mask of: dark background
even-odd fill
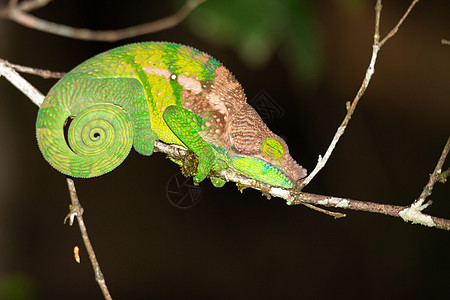
[[[79,196],[85,211],[84,218],[113,298],[120,299],[172,298],[214,299],[351,298],[435,298],[448,296],[450,277],[450,236],[448,232],[405,223],[401,219],[350,210],[346,218],[337,220],[301,206],[288,207],[281,199],[266,200],[259,192],[247,189],[241,194],[231,182],[219,190],[206,181],[201,184],[202,196],[199,205],[187,210],[175,209],[165,197],[166,184],[180,169],[158,152],[149,158],[133,152],[117,170],[99,178],[76,181]],[[449,134],[450,92],[450,47],[440,44],[442,38],[450,39],[449,1],[420,1],[397,35],[382,48],[378,58],[375,75],[348,128],[327,165],[305,191],[396,205],[408,205],[419,195],[434,167]],[[368,66],[372,49],[375,1],[362,1],[353,6],[337,1],[319,1],[311,6],[320,36],[321,66],[313,80],[294,76],[283,48],[289,47],[281,42],[267,64],[249,67],[229,45],[213,43],[197,35],[184,23],[172,29],[115,43],[77,41],[29,29],[4,19],[0,21],[0,57],[14,63],[58,71],[67,71],[89,57],[118,45],[134,41],[172,41],[193,46],[221,60],[239,78],[250,100],[263,89],[286,112],[282,118],[268,122],[268,126],[287,140],[292,156],[308,170],[312,170],[319,154],[323,154],[345,113],[345,102],[353,99]],[[4,79],[0,80],[0,293],[17,285],[23,299],[102,299],[76,225],[62,225],[70,202],[64,177],[48,165],[39,152],[35,138],[36,106]],[[174,12],[178,6],[164,1],[58,1],[32,13],[46,19],[74,26],[98,29],[114,29],[160,18]],[[449,185],[437,184],[432,194],[433,204],[425,213],[450,219]],[[381,21],[384,34],[394,25],[409,5],[409,1],[385,1]],[[44,94],[56,81],[24,75]],[[76,264],[71,251],[75,245],[80,246],[82,264]]]

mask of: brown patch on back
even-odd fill
[[[242,106],[246,104],[246,99],[241,86],[228,69],[223,66],[220,66],[214,71],[215,77],[212,83],[208,86],[203,84],[201,93],[197,93],[187,90],[182,90],[183,107],[206,119],[208,121],[205,125],[204,131],[200,133],[206,141],[213,143],[218,143],[222,144],[223,136],[227,129],[231,118],[240,110]]]

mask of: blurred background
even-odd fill
[[[201,184],[201,201],[191,209],[176,209],[166,198],[166,185],[180,170],[160,153],[145,157],[133,152],[115,172],[99,178],[75,181],[89,233],[112,296],[118,299],[176,298],[193,299],[386,298],[440,298],[448,295],[450,278],[450,237],[448,232],[405,223],[401,219],[361,212],[347,211],[348,217],[338,220],[301,206],[289,207],[280,199],[268,200],[258,192],[247,189],[241,194],[231,182],[219,190],[206,181]],[[91,56],[116,46],[138,41],[169,41],[189,45],[206,52],[218,59],[233,72],[244,88],[249,101],[262,92],[285,113],[266,122],[272,130],[286,139],[293,157],[308,170],[312,170],[319,154],[323,154],[345,114],[345,103],[352,100],[362,82],[372,51],[375,1],[238,0],[226,1],[210,0],[198,7],[185,22],[171,29],[114,43],[78,41],[29,29],[6,19],[0,19],[0,57],[13,63],[57,71],[67,71]],[[420,1],[398,33],[380,50],[374,77],[351,122],[328,164],[307,188],[308,192],[397,205],[408,205],[421,193],[449,135],[450,123],[450,47],[441,44],[441,38],[450,39],[450,2],[443,0]],[[0,299],[102,299],[77,228],[62,224],[70,203],[65,177],[50,167],[42,157],[35,139],[36,106],[4,79],[0,80]],[[173,13],[183,5],[184,1],[88,1],[57,0],[31,14],[47,20],[72,26],[96,29],[117,29],[161,18]],[[380,29],[383,36],[394,26],[411,1],[384,1]],[[425,211],[431,215],[450,218],[450,185],[437,184],[433,192],[433,205]],[[44,94],[57,81],[25,75]],[[72,250],[77,244],[80,248],[81,264],[74,262]]]

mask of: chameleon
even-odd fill
[[[242,86],[225,66],[209,55],[191,47],[169,42],[144,42],[121,46],[97,55],[83,62],[65,75],[48,92],[38,112],[36,124],[36,132],[39,149],[49,164],[63,174],[76,178],[88,178],[100,176],[111,171],[121,164],[128,155],[132,147],[141,155],[152,155],[156,139],[168,144],[181,146],[191,150],[199,159],[194,181],[198,183],[203,181],[212,170],[231,169],[240,174],[278,187],[295,188],[306,175],[306,170],[291,157],[286,142],[270,130],[257,113],[247,102]],[[226,183],[222,178],[210,176],[213,185],[220,187]]]

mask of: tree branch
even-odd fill
[[[10,63],[10,62],[3,60],[0,59],[0,62],[2,62],[7,66],[16,71],[23,73],[31,74],[34,75],[39,76],[46,79],[51,78],[61,78],[67,73],[61,72],[56,72],[48,70],[33,68],[26,66],[19,65]]]
[[[96,257],[94,249],[91,243],[88,235],[86,226],[83,219],[83,213],[84,211],[79,201],[76,191],[74,181],[68,177],[66,178],[72,204],[70,213],[67,217],[73,219],[73,216],[76,216],[78,222],[82,237],[84,243],[89,257],[94,270],[95,277],[98,284],[103,294],[105,299],[109,300],[112,299],[108,289],[102,272],[99,264]]]
[[[5,8],[0,8],[0,18],[7,17],[12,10],[17,8],[21,10],[22,11],[31,11],[42,7],[47,5],[48,3],[52,1],[53,0],[31,0],[19,2],[18,0],[10,0],[8,4]]]
[[[421,201],[421,202],[425,201],[427,197],[429,197],[432,193],[433,187],[435,183],[439,181],[444,182],[448,176],[449,170],[445,171],[447,172],[442,173],[442,168],[450,149],[450,137],[449,137],[446,143],[439,159],[433,172],[430,176],[430,178],[427,184],[424,188],[420,196],[419,197],[413,204]]]
[[[77,28],[44,20],[36,17],[26,12],[21,5],[9,5],[8,8],[1,11],[0,16],[5,16],[11,20],[27,27],[49,33],[70,38],[83,40],[113,42],[124,39],[168,29],[177,25],[187,18],[193,10],[206,0],[187,0],[184,6],[179,9],[176,13],[158,20],[138,25],[116,30],[93,30],[82,28]],[[44,3],[33,4],[34,0],[30,2],[26,8],[34,8]]]
[[[0,77],[3,75],[7,80],[11,82],[14,86],[25,94],[28,98],[32,100],[32,102],[38,106],[40,106],[44,99],[44,96],[33,86],[22,77],[2,59],[0,59]]]
[[[416,222],[416,220],[421,220],[424,225],[431,226],[432,222],[431,217],[422,214],[422,210],[423,210],[433,203],[430,201],[424,203],[427,197],[429,197],[432,193],[433,188],[436,182],[445,182],[446,178],[448,177],[450,172],[450,168],[443,172],[442,173],[442,168],[450,149],[450,136],[446,143],[439,159],[433,172],[430,176],[429,180],[418,199],[417,199],[408,207],[399,212],[399,215],[406,221]]]
[[[412,2],[402,17],[396,25],[386,36],[382,41],[378,44],[380,48],[391,38],[396,34],[399,28],[407,17],[413,8],[419,1],[420,0],[413,0]],[[381,0],[378,0],[379,3],[380,1],[380,12],[381,10]]]
[[[450,230],[450,220],[432,216],[421,213],[419,214],[410,213],[409,218],[405,218],[405,213],[401,213],[410,207],[400,206],[363,201],[354,200],[349,198],[343,198],[305,193],[300,193],[297,199],[291,202],[290,204],[300,204],[304,202],[330,207],[375,213],[396,217],[401,217],[405,222],[410,221],[414,224],[418,224],[441,229]]]

